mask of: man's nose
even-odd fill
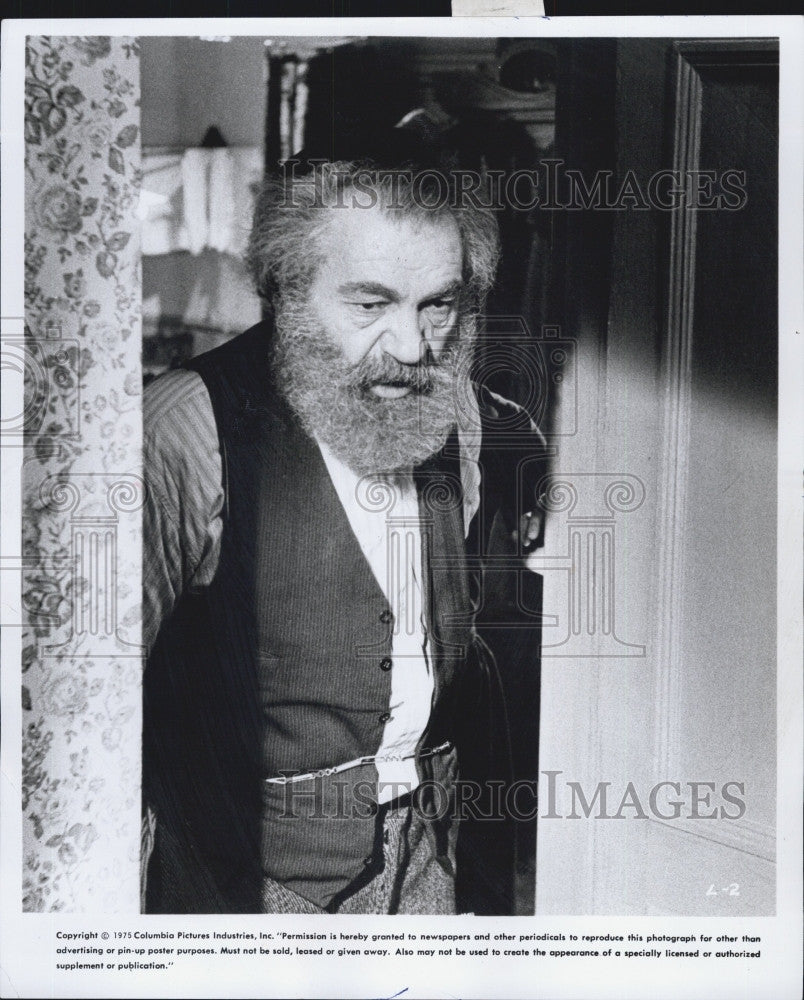
[[[427,352],[426,325],[424,318],[416,309],[398,309],[382,339],[382,345],[385,352],[393,357],[400,363],[410,365],[417,364],[425,358]]]

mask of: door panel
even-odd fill
[[[609,563],[599,562],[585,590],[587,602],[611,592],[617,635],[630,649],[612,649],[610,636],[588,634],[582,655],[562,660],[544,648],[540,768],[562,770],[558,783],[576,780],[589,798],[606,781],[610,814],[616,814],[631,781],[634,794],[615,818],[541,819],[538,848],[537,909],[541,912],[772,914],[775,888],[776,551],[777,219],[778,94],[775,45],[747,40],[672,42],[634,39],[617,43],[615,108],[616,179],[633,170],[644,191],[655,171],[674,168],[684,180],[684,203],[677,209],[637,208],[616,212],[610,246],[611,268],[605,323],[564,332],[578,338],[580,394],[587,418],[557,460],[556,474],[576,487],[594,475],[641,485],[644,501],[602,494],[597,518],[609,521],[613,549]],[[583,562],[566,548],[577,513],[556,508],[549,516],[543,570],[560,554],[569,555],[572,574],[586,573]],[[573,611],[555,573],[545,572],[545,613],[565,622]],[[561,119],[561,99],[557,103],[557,134],[573,152],[573,124]],[[665,786],[651,809],[649,792],[661,781],[678,782],[678,792]],[[578,243],[584,212],[563,221]],[[584,299],[583,273],[569,267],[576,295]],[[571,814],[572,790],[560,785],[566,814]],[[681,819],[672,819],[672,797],[680,800]],[[568,888],[566,870],[577,872]]]

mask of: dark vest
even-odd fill
[[[222,453],[226,501],[220,559],[214,582],[201,593],[185,594],[162,629],[146,667],[144,709],[144,795],[157,814],[157,842],[148,873],[147,912],[259,912],[261,877],[268,874],[324,908],[377,872],[383,861],[376,820],[376,771],[372,764],[314,781],[277,786],[263,779],[285,772],[307,772],[375,753],[380,745],[391,688],[390,672],[380,666],[391,651],[393,623],[388,605],[355,538],[318,448],[271,386],[268,371],[268,326],[262,324],[190,364],[204,380],[212,401]],[[455,737],[477,687],[475,640],[464,546],[460,476],[455,442],[415,471],[424,543],[425,591],[435,686],[430,724],[418,747],[427,749]],[[433,853],[446,865],[449,822],[433,786],[442,776],[443,755],[418,761],[424,788],[419,808],[441,814],[428,827]]]

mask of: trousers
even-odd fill
[[[452,914],[456,912],[454,878],[432,856],[424,822],[406,796],[406,802],[381,807],[376,821],[382,825],[383,867],[379,873],[355,890],[340,897],[332,910],[326,911],[276,880],[264,878],[262,888],[263,912],[292,914],[333,912],[340,914],[418,914],[423,915]],[[451,852],[454,871],[454,851]]]

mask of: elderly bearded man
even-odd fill
[[[143,907],[150,912],[455,913],[455,850],[458,822],[452,802],[461,740],[482,728],[476,719],[488,663],[472,622],[478,595],[466,559],[466,536],[481,533],[479,505],[488,524],[508,494],[507,524],[532,508],[512,498],[517,489],[483,482],[485,431],[517,413],[500,398],[472,387],[469,376],[477,314],[493,281],[499,247],[493,212],[452,201],[431,209],[444,181],[395,173],[390,187],[373,162],[337,160],[268,180],[257,206],[249,262],[272,318],[151,385],[145,402],[145,460],[148,484],[144,597],[145,638],[152,647],[145,675],[144,794],[152,840]],[[526,451],[540,448],[539,434],[525,419]],[[536,516],[522,525],[529,538],[537,534]]]

